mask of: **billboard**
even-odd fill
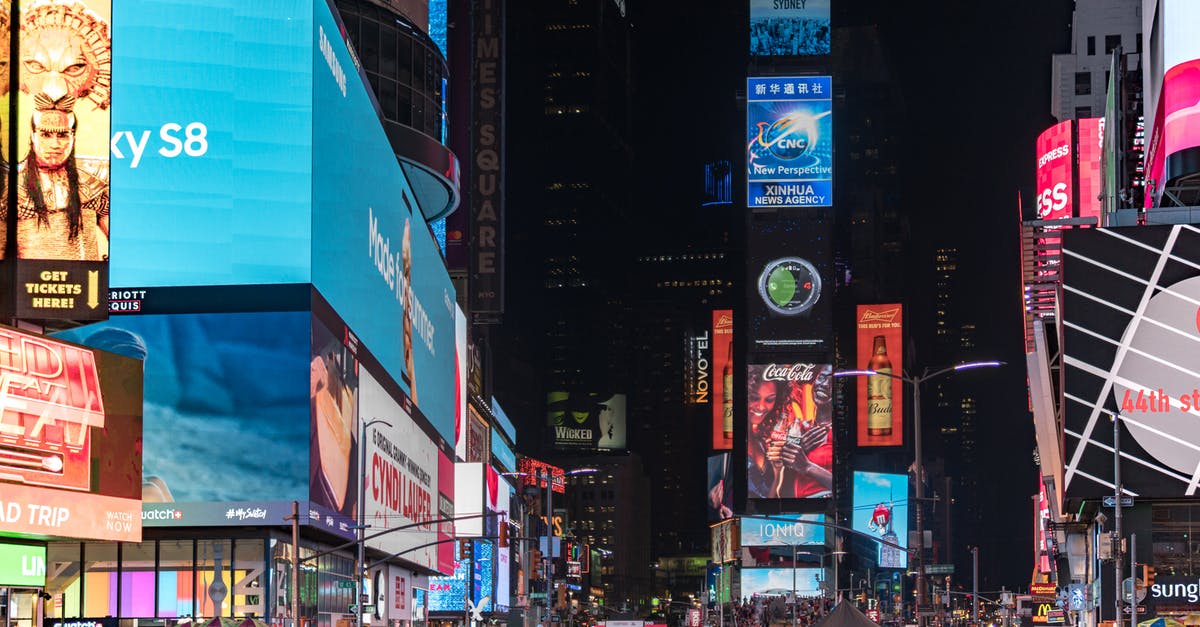
[[[552,485],[552,492],[559,494],[565,494],[565,471],[561,468],[530,457],[522,457],[519,462],[520,481],[521,485],[535,485],[543,491],[546,487],[545,477],[549,477]]]
[[[738,545],[737,518],[731,518],[710,526],[712,547],[712,553],[711,558],[714,563],[720,564],[734,561],[740,548]]]
[[[751,77],[747,79],[747,207],[832,207],[833,150],[831,77],[818,77]]]
[[[7,203],[2,213],[6,227],[15,229],[13,250],[6,250],[9,237],[0,238],[0,258],[16,259],[15,288],[8,292],[17,318],[95,320],[107,318],[110,205],[109,153],[112,68],[111,2],[107,0],[49,0],[21,6],[15,93],[6,75],[3,90],[5,104],[15,97],[15,119],[5,122],[6,135],[15,135],[16,154],[11,157],[17,168],[5,167],[4,193],[16,186],[14,216],[8,216]],[[10,30],[6,18],[3,33],[7,36]]]
[[[761,57],[789,57],[830,54],[831,41],[830,0],[750,0],[750,55]]]
[[[1073,217],[1072,197],[1074,188],[1073,171],[1074,158],[1073,149],[1073,125],[1071,120],[1066,120],[1048,128],[1039,135],[1035,144],[1036,150],[1037,220],[1055,220]]]
[[[470,13],[472,22],[471,113],[469,176],[469,207],[471,219],[469,309],[473,315],[495,316],[504,312],[504,267],[505,155],[504,142],[506,127],[505,122],[504,97],[506,92],[505,75],[501,65],[506,46],[503,30],[505,11],[503,2],[491,2],[474,6]]]
[[[511,472],[516,470],[516,454],[503,438],[499,430],[493,427],[490,440],[491,450],[491,457],[494,463],[503,471]]]
[[[1200,50],[1190,26],[1200,20],[1200,6],[1185,0],[1164,0],[1159,5],[1150,46],[1153,54],[1148,72],[1162,72],[1161,87],[1156,94],[1147,94],[1147,108],[1154,107],[1153,118],[1149,120],[1145,159],[1147,184],[1147,208],[1152,198],[1158,198],[1167,184],[1197,171],[1197,149],[1200,145],[1200,113],[1194,105],[1200,100]],[[1148,85],[1154,86],[1160,78],[1155,75],[1147,76]]]
[[[551,433],[551,441],[556,448],[574,449],[624,450],[627,446],[626,429],[626,413],[627,399],[625,394],[552,391],[547,394],[547,423]]]
[[[789,596],[794,593],[799,598],[821,596],[825,577],[823,568],[744,568],[741,572],[741,593],[743,598],[751,598],[757,595],[768,596]]]
[[[461,460],[466,461],[466,440],[468,413],[468,395],[467,382],[469,357],[468,326],[465,314],[461,307],[455,306],[455,392],[456,396],[454,432],[455,436],[453,443],[456,456]]]
[[[825,514],[779,514],[763,518],[745,516],[741,517],[741,546],[746,547],[773,546],[823,546],[825,542]]]
[[[708,457],[707,461],[708,481],[706,499],[707,520],[710,524],[733,517],[732,459],[731,453],[726,452]]]
[[[908,528],[908,475],[854,471],[852,480],[853,498],[852,529],[901,547],[907,546]],[[876,542],[879,548],[877,563],[880,568],[907,568],[907,551]]]
[[[136,542],[141,541],[142,398],[142,364],[134,359],[0,326],[0,467],[0,519],[9,535],[42,537],[53,536]]]
[[[1077,121],[1078,126],[1076,159],[1077,165],[1078,194],[1075,200],[1077,217],[1099,217],[1102,208],[1103,180],[1102,162],[1104,135],[1104,118],[1082,118]]]
[[[752,221],[747,254],[747,308],[750,348],[755,351],[823,350],[829,346],[832,329],[832,307],[834,284],[832,261],[832,217],[824,215],[791,217],[758,215]]]
[[[903,309],[901,304],[858,305],[856,313],[857,349],[855,367],[873,371],[880,374],[855,377],[857,386],[857,441],[859,446],[901,446],[904,442],[903,400],[904,392],[902,381],[887,375],[901,376],[903,365]]]
[[[494,611],[495,587],[495,571],[494,556],[495,548],[491,540],[477,540],[473,541],[473,566],[472,609],[481,612],[490,612]]]
[[[46,582],[46,545],[30,545],[6,543],[0,543],[0,586],[9,587],[44,587]]]
[[[712,394],[713,390],[712,337],[706,323],[703,328],[696,332],[689,332],[686,339],[688,356],[685,365],[685,403],[691,405],[707,405],[713,401]]]
[[[833,443],[832,416],[832,367],[828,364],[800,363],[770,363],[747,366],[747,493],[750,498],[816,498],[832,496]]]
[[[712,396],[712,450],[731,450],[733,446],[733,374],[734,370],[733,357],[733,310],[713,310],[712,315]]]
[[[1062,314],[1064,322],[1064,495],[1097,498],[1113,494],[1112,415],[1120,415],[1122,467],[1121,483],[1128,492],[1144,498],[1167,498],[1196,495],[1199,481],[1200,429],[1196,373],[1200,371],[1200,330],[1197,325],[1197,304],[1200,300],[1200,235],[1194,227],[1180,225],[1081,230],[1065,233],[1062,247],[1064,260]]]
[[[460,561],[455,558],[453,574],[445,576],[429,576],[428,605],[428,612],[453,612],[461,615],[465,611],[468,571],[471,567],[471,560]]]

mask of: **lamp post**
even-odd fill
[[[795,613],[797,597],[796,575],[797,567],[797,556],[803,554],[819,558],[821,563],[820,567],[824,572],[824,565],[826,557],[832,558],[838,556],[847,554],[847,551],[831,551],[823,553],[818,553],[807,551],[797,551],[797,544],[793,543],[792,548],[793,557],[792,564],[793,575],[792,588],[792,621],[793,627],[796,625],[796,617]],[[835,574],[833,578],[833,584],[832,595],[836,604],[837,584],[837,576]],[[831,563],[834,567],[836,573],[836,561],[831,559]],[[822,603],[822,614],[824,614],[824,603]]]
[[[835,372],[834,377],[883,375],[912,385],[913,395],[914,447],[914,466],[916,478],[915,494],[916,508],[917,548],[914,555],[917,583],[917,627],[925,627],[926,623],[919,609],[926,601],[926,584],[923,561],[924,539],[924,529],[923,510],[925,497],[922,452],[922,434],[920,400],[921,396],[921,385],[927,381],[952,372],[987,367],[998,367],[1005,363],[1000,361],[976,361],[957,364],[931,372],[926,368],[920,376],[897,375],[891,372],[872,370],[852,370]]]
[[[361,435],[359,441],[360,460],[358,484],[359,488],[357,514],[357,541],[356,588],[358,595],[356,606],[357,627],[363,627],[364,601],[366,594],[364,587],[366,578],[365,567],[365,529],[369,526],[365,524],[366,468],[367,430],[371,425],[380,424],[391,427],[391,423],[381,419],[376,419],[361,424]]]

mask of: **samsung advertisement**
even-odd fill
[[[832,218],[827,215],[814,214],[799,216],[754,215],[752,220],[747,255],[747,328],[751,350],[772,351],[822,350],[830,346],[832,331],[832,304],[835,285],[832,261]]]
[[[901,548],[907,546],[908,526],[908,475],[854,471],[853,476],[853,510],[851,523],[854,530],[889,543],[875,542],[878,547],[877,564],[879,568],[907,568],[907,551]]]
[[[747,202],[749,207],[832,207],[833,151],[832,114],[832,77],[819,77],[751,77],[747,79]]]
[[[830,54],[831,45],[830,0],[750,0],[750,55],[761,57],[792,57]]]
[[[828,364],[800,363],[768,363],[747,366],[747,494],[750,498],[767,499],[792,498],[819,498],[831,496],[833,480],[834,437],[832,426],[832,367]]]

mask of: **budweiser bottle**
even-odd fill
[[[723,406],[722,426],[724,439],[732,441],[733,435],[733,367],[732,363],[733,359],[733,351],[732,340],[729,343],[729,350],[724,364],[722,376],[723,382],[722,400]]]
[[[872,356],[867,365],[867,369],[879,373],[867,376],[867,418],[868,436],[891,436],[893,431],[892,396],[892,365],[887,353],[885,337],[881,335],[876,335],[873,342]]]

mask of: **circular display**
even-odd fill
[[[821,292],[821,279],[815,267],[807,260],[796,257],[785,257],[768,262],[764,267],[758,279],[758,289],[761,299],[771,311],[783,315],[798,315],[808,312],[818,300]]]

